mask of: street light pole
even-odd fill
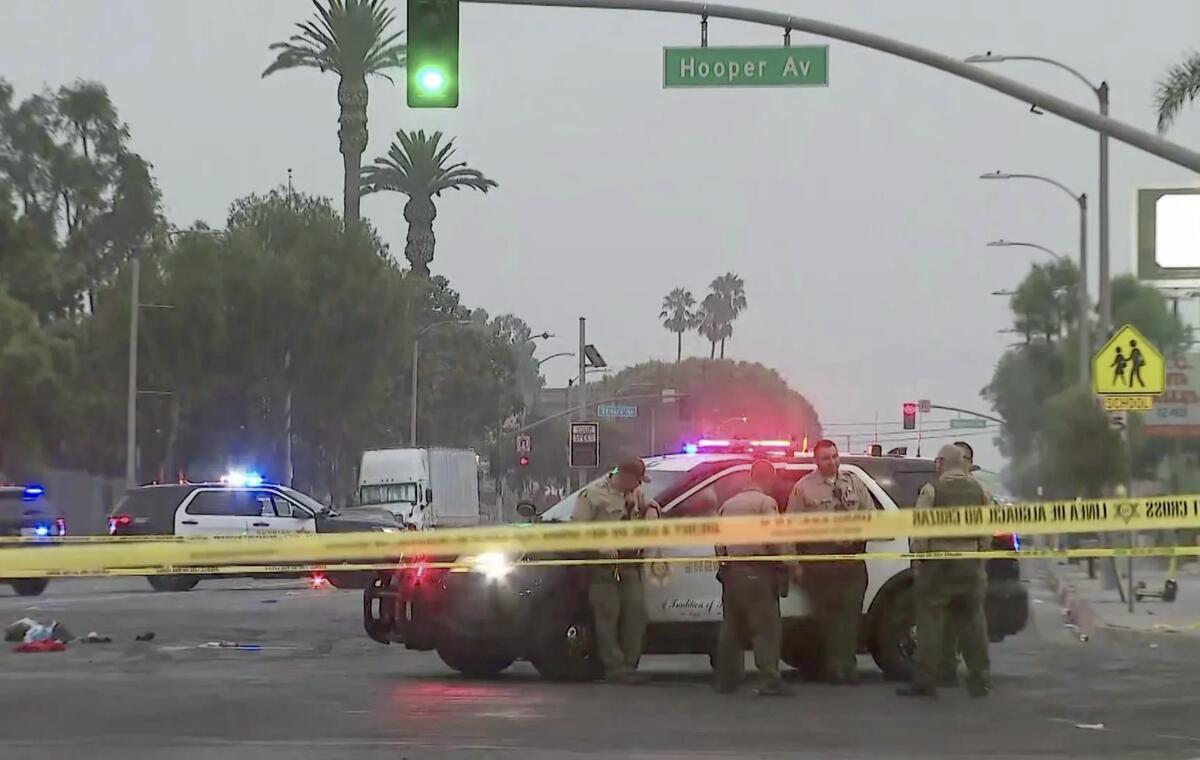
[[[1109,132],[1099,131],[1099,206],[1098,298],[1099,326],[1102,342],[1110,337],[1112,315],[1110,257],[1109,153]],[[1109,119],[1110,91],[1106,80],[1097,85],[1076,69],[1060,61],[1042,56],[1020,55],[999,55],[989,52],[985,55],[977,55],[966,58],[965,63],[998,63],[1008,61],[1022,61],[1035,62],[1053,66],[1068,73],[1084,84],[1097,97],[1099,114],[1102,119]]]
[[[979,175],[981,179],[1020,179],[1037,181],[1054,186],[1066,194],[1078,205],[1080,217],[1079,222],[1079,268],[1080,278],[1078,300],[1077,328],[1079,340],[1079,381],[1087,385],[1090,378],[1089,368],[1091,351],[1090,332],[1090,305],[1088,297],[1087,224],[1087,198],[1086,193],[1075,194],[1070,188],[1058,181],[1041,175],[1022,173],[1006,173],[998,171]]]
[[[1079,287],[1078,311],[1077,318],[1081,320],[1077,361],[1079,367],[1081,380],[1086,380],[1089,375],[1090,354],[1089,333],[1087,324],[1088,312],[1088,303],[1085,288]],[[1035,249],[1047,253],[1058,261],[1065,262],[1069,261],[1066,257],[1045,246],[1036,243],[1001,240],[988,242],[987,247],[1025,247]],[[1082,216],[1080,228],[1081,240],[1081,281],[1086,270],[1086,209]],[[998,290],[993,295],[1001,294]]]
[[[586,409],[587,398],[586,383],[587,359],[585,351],[586,341],[586,318],[581,316],[579,322],[578,371],[577,389],[579,402],[578,407],[578,421],[583,422],[587,420]],[[586,469],[580,468],[578,475],[578,487],[583,488],[586,484]]]

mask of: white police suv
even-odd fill
[[[364,594],[364,626],[369,637],[382,643],[401,643],[411,650],[436,650],[446,664],[466,675],[485,676],[500,672],[517,659],[529,659],[544,677],[557,680],[584,680],[602,672],[592,642],[586,568],[566,566],[522,566],[512,557],[491,555],[474,558],[469,569],[439,570],[421,565],[378,573]],[[787,441],[707,441],[705,447],[688,446],[688,453],[647,459],[649,482],[643,489],[663,507],[662,519],[714,516],[720,503],[747,486],[754,457],[770,456],[779,475],[775,498],[784,509],[794,482],[815,468],[811,454],[793,451]],[[648,624],[644,648],[646,654],[696,653],[713,655],[722,612],[720,588],[710,547],[660,549],[662,556],[696,557],[696,562],[648,563],[644,571]],[[889,678],[907,678],[914,648],[913,576],[909,561],[883,558],[867,561],[869,580],[864,603],[861,645]],[[920,487],[935,477],[933,460],[895,456],[841,456],[842,469],[863,481],[878,510],[891,511],[913,507]],[[1024,629],[1029,604],[1015,559],[989,559],[987,609],[989,637],[995,642]],[[819,661],[818,640],[805,595],[794,583],[781,604],[785,630],[783,661],[808,672]],[[577,491],[535,518],[542,523],[570,521]],[[909,551],[908,538],[868,541],[867,552],[885,554]],[[1016,549],[1016,536],[996,536],[994,548]],[[529,559],[564,556],[539,554]]]

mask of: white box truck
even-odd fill
[[[479,460],[474,450],[439,448],[404,448],[366,451],[363,455],[360,471],[357,503],[362,506],[382,507],[393,513],[405,526],[416,529],[471,526],[480,524],[479,479]]]

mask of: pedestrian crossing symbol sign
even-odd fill
[[[1103,396],[1152,396],[1164,394],[1165,388],[1165,362],[1160,351],[1132,325],[1126,325],[1118,330],[1094,356],[1092,362],[1093,389],[1096,394]]]

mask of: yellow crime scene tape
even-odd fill
[[[0,578],[63,576],[165,574],[193,572],[220,573],[223,568],[237,566],[237,573],[254,573],[253,568],[287,568],[334,564],[331,569],[352,569],[343,562],[374,561],[394,568],[401,557],[426,556],[442,557],[495,552],[517,555],[545,552],[579,552],[668,547],[882,540],[900,537],[929,538],[1016,533],[1025,534],[1099,533],[1200,528],[1200,496],[1186,495],[1133,499],[1105,499],[914,510],[785,514],[776,517],[688,518],[614,522],[511,525],[419,531],[377,532],[145,539],[102,538],[98,540],[15,543],[0,547]],[[873,553],[852,558],[924,559],[913,554],[882,555]],[[563,564],[582,564],[582,560],[562,560]],[[849,559],[848,555],[833,555],[827,559]],[[814,562],[814,555],[797,555]],[[1027,551],[1012,556],[1029,557]]]
[[[511,559],[512,567],[537,567],[610,565],[681,565],[712,566],[728,562],[776,562],[799,563],[857,560],[870,561],[893,560],[910,561],[972,559],[1067,559],[1141,557],[1200,556],[1200,546],[1157,546],[1130,548],[1107,548],[992,550],[975,551],[873,552],[841,554],[794,554],[738,556],[703,555],[621,558],[568,557]],[[71,569],[5,571],[5,577],[89,577],[167,575],[246,575],[372,572],[383,570],[430,569],[447,569],[453,572],[471,572],[476,566],[470,557],[461,559],[432,561],[413,559],[393,562],[316,564],[306,563],[272,565],[174,566],[170,565],[79,570]]]

